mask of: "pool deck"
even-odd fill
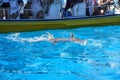
[[[99,26],[114,25],[120,25],[120,15],[116,15],[112,16],[101,16],[93,17],[77,18],[67,19],[59,20],[61,19],[53,20],[0,20],[0,33],[16,32],[32,31],[41,30],[56,29],[64,29],[77,28],[84,27],[93,26],[91,27],[95,26]]]

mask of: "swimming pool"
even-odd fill
[[[120,80],[120,26],[116,24],[116,26],[92,27],[82,28],[73,29],[61,30],[50,30],[42,31],[28,32],[14,33],[0,34],[0,80]],[[74,33],[75,37],[83,40],[87,40],[87,43],[84,45],[78,43],[72,42],[58,42],[53,44],[52,42],[48,41],[37,41],[47,37],[47,32],[53,34],[55,38],[67,38],[69,37],[71,32]]]

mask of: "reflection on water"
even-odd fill
[[[82,28],[66,30],[51,30],[32,32],[16,33],[0,34],[0,79],[3,80],[55,80],[53,79],[62,80],[119,80],[120,78],[120,30],[120,26],[106,26],[104,27],[96,27]],[[75,36],[76,37],[83,40],[87,40],[87,44],[85,45],[80,44],[72,42],[58,42],[54,44],[51,42],[47,40],[47,36],[47,32],[49,32],[54,35],[55,38],[67,38],[70,36],[69,33],[73,32]],[[42,38],[46,39],[46,40],[42,41],[38,41],[44,39]]]

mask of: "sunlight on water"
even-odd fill
[[[103,27],[96,27],[80,28],[76,29],[60,30],[50,30],[42,31],[28,32],[14,33],[0,34],[0,80],[119,80],[120,78],[120,26],[107,26]],[[70,33],[72,32],[76,38],[87,41],[83,44],[70,40]],[[48,37],[48,33],[52,34],[53,38],[58,38],[65,39],[64,41],[62,40],[55,42],[51,41]]]

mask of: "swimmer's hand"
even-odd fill
[[[54,36],[50,33],[48,31],[47,35],[48,33],[48,39],[54,39]]]
[[[81,45],[85,45],[84,46],[87,44],[87,40],[83,40]]]
[[[79,41],[75,42],[78,43],[81,45],[85,46],[87,44],[87,40],[82,40],[81,41],[77,42]]]

